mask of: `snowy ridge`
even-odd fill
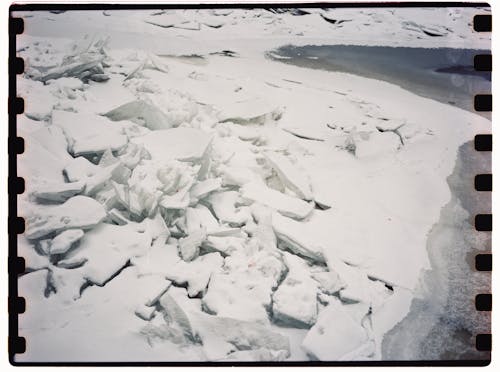
[[[42,361],[189,361],[380,360],[382,339],[406,314],[419,285],[420,272],[430,266],[425,249],[427,235],[451,195],[445,180],[453,168],[458,147],[479,132],[488,133],[492,124],[480,116],[418,96],[387,83],[339,73],[309,70],[271,61],[255,51],[267,47],[264,36],[272,33],[282,40],[291,36],[287,25],[293,24],[294,32],[312,36],[342,28],[363,39],[360,23],[381,24],[378,32],[389,37],[384,28],[398,23],[403,31],[400,43],[432,43],[490,43],[466,32],[462,19],[470,9],[442,9],[416,11],[427,23],[411,17],[408,9],[386,10],[302,10],[303,14],[242,10],[132,12],[108,14],[111,38],[87,38],[75,44],[59,38],[26,37],[18,54],[28,61],[26,74],[18,78],[19,95],[26,99],[26,113],[18,118],[18,131],[27,144],[25,153],[19,156],[19,174],[26,179],[26,192],[19,199],[19,215],[26,217],[26,231],[18,240],[19,255],[25,257],[28,272],[19,278],[19,295],[28,299],[27,311],[19,316],[20,335],[28,337],[28,349],[19,360]],[[143,32],[171,32],[173,52],[113,48],[113,37],[128,27]],[[247,19],[255,19],[256,37],[264,37],[264,45],[249,49],[227,36],[248,26]],[[182,42],[191,52],[178,54],[178,36],[206,30],[197,42]],[[447,13],[455,17],[446,30],[435,25]],[[58,15],[62,26],[76,16],[69,12]],[[231,48],[220,48],[225,39]]]

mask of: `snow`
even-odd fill
[[[333,301],[324,309],[320,313],[317,321],[307,334],[303,342],[303,346],[309,354],[319,360],[326,361],[339,360],[347,354],[357,351],[369,341],[366,330],[347,311],[348,305],[343,305],[337,300]],[[354,356],[348,359],[351,360],[356,359]]]
[[[296,167],[285,157],[277,153],[266,153],[265,155],[272,168],[277,172],[278,176],[284,185],[297,194],[301,198],[307,200],[311,200],[313,197],[310,183],[305,173]]]
[[[106,149],[117,150],[126,145],[127,141],[127,137],[121,133],[121,128],[103,117],[97,115],[74,113],[63,111],[54,110],[52,114],[52,121],[53,125],[60,127],[64,132],[67,138],[69,146],[69,152],[76,156],[79,155],[106,151]]]
[[[49,251],[51,255],[56,254],[64,254],[70,249],[72,245],[83,237],[84,231],[80,229],[69,229],[71,230],[66,230],[61,233],[54,238],[50,244]]]
[[[491,122],[477,114],[421,97],[390,83],[348,74],[293,66],[265,57],[279,46],[334,44],[490,48],[490,36],[469,31],[472,8],[413,8],[306,9],[296,14],[255,9],[106,11],[102,12],[70,11],[56,15],[33,11],[25,21],[25,33],[18,39],[19,55],[26,59],[26,73],[18,78],[19,95],[26,99],[26,112],[18,118],[18,133],[25,138],[26,150],[18,159],[18,174],[25,178],[27,192],[19,196],[19,214],[26,218],[26,232],[18,237],[18,254],[25,258],[28,272],[19,278],[19,294],[27,298],[27,311],[20,316],[20,335],[28,338],[28,352],[15,358],[20,361],[211,361],[379,360],[383,338],[404,318],[419,290],[422,271],[430,268],[426,250],[427,236],[451,195],[446,179],[453,172],[458,148],[477,133],[491,133]]]
[[[138,144],[143,145],[151,155],[152,159],[190,161],[199,160],[202,156],[209,143],[209,137],[201,130],[190,128],[174,128],[172,129],[158,130],[144,136],[134,138],[132,142]]]
[[[310,277],[308,268],[304,261],[296,256],[285,252],[283,258],[288,271],[285,279],[273,294],[273,315],[274,319],[282,323],[288,323],[292,326],[300,326],[308,328],[316,323],[317,313],[317,283]]]
[[[53,232],[58,232],[74,228],[88,229],[94,227],[106,216],[102,205],[91,198],[79,195],[71,198],[61,205],[54,206],[50,205],[38,208],[34,210],[32,215],[28,216],[26,223],[26,230],[25,234],[28,239],[36,239],[47,235]]]
[[[246,184],[242,188],[242,197],[253,202],[261,203],[275,209],[283,215],[297,219],[304,219],[312,212],[313,206],[297,198],[292,197],[267,187],[264,184],[255,182]]]

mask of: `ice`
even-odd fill
[[[138,144],[142,144],[150,153],[153,160],[160,160],[164,161],[168,160],[193,161],[201,159],[204,152],[210,141],[210,137],[204,132],[198,129],[179,127],[181,128],[175,128],[162,130],[158,130],[144,136],[133,138],[132,142]]]
[[[152,69],[167,73],[169,70],[167,66],[161,61],[160,61],[158,57],[152,54],[148,54],[146,58],[140,63],[138,67],[133,70],[125,79],[125,81],[134,77],[142,71],[142,70],[147,69]]]
[[[232,255],[225,258],[223,271],[212,276],[206,294],[203,298],[203,304],[210,313],[222,316],[245,320],[257,321],[265,324],[269,322],[266,308],[271,309],[271,295],[273,290],[278,284],[285,269],[278,252],[269,252],[265,250],[254,252],[250,249],[242,251],[235,251]]]
[[[85,262],[81,269],[85,278],[92,283],[102,286],[109,280],[127,264],[131,257],[143,255],[151,246],[152,237],[148,234],[143,233],[136,231],[128,226],[119,226],[102,223],[85,234],[77,248],[68,253],[61,263],[76,262]]]
[[[49,257],[35,248],[35,244],[31,244],[24,235],[18,235],[17,240],[17,255],[24,258],[25,263],[26,271],[34,271],[50,267]]]
[[[230,122],[238,124],[263,124],[269,120],[278,120],[281,116],[281,109],[273,106],[272,104],[260,98],[253,99],[228,103],[222,107],[219,116],[219,120],[222,122]]]
[[[326,262],[331,272],[336,273],[342,282],[344,287],[340,292],[340,297],[345,300],[371,303],[372,299],[372,284],[365,271],[360,268],[349,265],[343,262],[334,255],[329,252],[326,256]]]
[[[219,253],[208,253],[197,258],[190,262],[179,261],[166,273],[166,277],[179,285],[187,284],[188,295],[191,297],[195,297],[200,293],[205,291],[210,280],[213,275],[219,272],[223,264],[223,259]]]
[[[216,361],[224,358],[234,352],[243,350],[248,351],[265,349],[272,353],[279,352],[289,356],[290,346],[287,337],[271,330],[267,327],[255,322],[247,321],[224,317],[210,315],[202,312],[197,299],[192,300],[188,299],[185,290],[178,288],[171,288],[159,301],[165,312],[165,318],[168,323],[180,326],[186,336],[193,339],[198,338],[202,342],[204,351],[208,360]]]
[[[217,317],[205,314],[199,314],[194,317],[194,328],[196,333],[202,341],[206,355],[209,360],[218,360],[233,352],[240,350],[248,351],[265,349],[270,351],[280,353],[280,355],[288,357],[290,348],[288,338],[278,333],[271,330],[267,327],[255,322],[245,321],[223,317]]]
[[[113,121],[129,120],[136,121],[139,119],[144,121],[144,125],[148,128],[154,130],[168,129],[172,127],[172,125],[167,116],[161,109],[143,100],[135,100],[124,104],[110,111],[102,114]]]
[[[57,202],[63,202],[72,197],[80,193],[83,189],[85,185],[83,182],[73,182],[69,183],[58,183],[46,184],[42,186],[38,186],[36,190],[32,193],[38,199],[42,201]]]
[[[160,274],[166,277],[167,273],[171,273],[174,267],[181,259],[178,254],[178,250],[176,246],[168,244],[169,245],[154,244],[151,248],[146,251],[143,255],[131,257],[131,262],[137,269],[139,275],[152,274]]]
[[[18,282],[18,292],[19,296],[23,297],[28,300],[34,303],[39,303],[44,299],[47,287],[47,282],[48,270],[44,269],[28,273],[23,275],[19,277]]]
[[[64,132],[68,140],[69,150],[74,156],[85,154],[90,154],[102,152],[108,149],[117,150],[126,145],[127,141],[127,137],[121,133],[121,127],[101,116],[92,114],[74,113],[63,111],[54,110],[52,114],[52,124],[61,128]]]
[[[450,196],[446,181],[456,160],[456,149],[476,133],[490,133],[491,122],[474,113],[425,99],[387,82],[335,72],[294,66],[292,58],[268,52],[282,45],[321,44],[327,34],[338,44],[376,45],[489,49],[490,36],[471,34],[467,22],[478,9],[337,9],[330,11],[309,8],[304,10],[270,9],[163,10],[156,12],[68,12],[52,15],[31,12],[25,19],[26,31],[18,41],[18,55],[26,60],[26,73],[17,79],[19,95],[25,98],[25,114],[18,116],[18,134],[25,138],[26,151],[18,157],[18,174],[26,179],[27,192],[19,196],[19,214],[27,218],[26,233],[18,236],[18,254],[26,259],[27,273],[19,277],[19,291],[27,300],[27,312],[20,315],[20,335],[27,337],[29,347],[15,361],[86,361],[91,354],[93,361],[218,361],[375,360],[383,358],[381,346],[395,324],[404,319],[417,292],[421,271],[430,268],[425,248],[428,234]],[[68,39],[51,37],[68,25],[68,38],[104,20],[114,49],[106,50],[104,39],[88,37],[68,53]],[[446,31],[439,23],[445,16],[449,20]],[[37,30],[44,32],[38,38],[30,35]],[[255,40],[248,39],[250,23]]]
[[[224,256],[230,255],[237,251],[243,250],[246,242],[246,238],[227,236],[229,237],[208,236],[203,243],[203,248],[214,250],[221,253]]]
[[[219,224],[213,215],[207,207],[199,203],[195,208],[188,207],[185,212],[187,233],[190,234],[200,229],[205,229],[207,232],[207,234],[216,232],[220,230]]]
[[[110,78],[111,77],[105,74],[101,74],[97,73],[99,74],[93,74],[89,76],[89,79],[96,82],[104,82],[109,80]]]
[[[285,264],[288,268],[288,272],[285,278],[273,295],[273,303],[272,308],[274,321],[283,324],[300,328],[304,327],[308,328],[316,323],[318,309],[317,304],[317,283],[311,278],[308,266],[302,259],[284,251],[283,256]]]
[[[255,172],[250,169],[246,167],[240,166],[230,166],[222,165],[219,167],[223,180],[223,185],[230,186],[242,186],[247,183],[252,182],[257,176]]]
[[[258,182],[252,182],[244,185],[241,190],[242,194],[242,198],[254,202],[261,203],[274,209],[285,216],[297,219],[304,219],[311,213],[314,208],[313,205],[309,204],[304,201],[282,193],[268,187],[262,183]]]
[[[211,194],[207,199],[220,222],[240,226],[244,224],[252,218],[248,208],[240,207],[235,207],[240,197],[239,193],[236,191],[224,191]]]
[[[204,198],[209,194],[220,189],[221,187],[221,178],[211,178],[204,181],[199,182],[192,187],[190,191],[190,195],[191,199],[196,201]]]
[[[280,179],[285,186],[297,194],[301,198],[307,200],[312,200],[313,197],[310,183],[305,172],[293,164],[284,156],[278,153],[267,152],[265,155],[266,159],[274,170],[276,171]]]
[[[80,156],[71,160],[71,161],[64,169],[64,173],[67,178],[69,182],[76,182],[81,181],[93,175],[97,172],[99,168],[84,157]]]
[[[320,290],[325,293],[331,295],[336,293],[340,291],[345,284],[341,280],[337,273],[328,271],[324,271],[322,272],[316,272],[311,274],[311,277],[317,281],[320,286]]]
[[[202,243],[206,237],[206,230],[202,228],[193,232],[186,237],[179,240],[179,249],[181,257],[185,261],[191,261],[198,256],[200,247]]]
[[[74,196],[61,205],[54,206],[48,205],[33,211],[27,218],[25,236],[29,239],[36,239],[41,238],[55,232],[56,233],[69,229],[75,228],[88,229],[97,225],[106,215],[103,206],[91,198],[84,196]]]
[[[329,134],[326,130],[318,130],[307,126],[305,127],[297,127],[287,126],[282,129],[288,132],[299,138],[307,140],[321,141],[325,141]]]
[[[53,96],[49,92],[49,88],[45,86],[40,82],[29,80],[18,76],[17,81],[18,96],[23,97],[30,97],[30,99],[25,101],[24,115],[33,120],[40,121],[47,120],[51,115],[54,104]]]
[[[272,226],[277,237],[283,246],[295,253],[312,259],[320,262],[324,261],[322,247],[314,238],[308,230],[307,225],[281,215],[275,212],[272,217]]]
[[[18,155],[18,174],[25,179],[25,185],[27,193],[35,192],[39,185],[50,183],[64,183],[63,170],[68,161],[72,158],[66,151],[66,139],[59,128],[42,128],[28,135],[19,130],[18,135],[22,136],[30,145],[26,146],[23,154]],[[38,132],[43,132],[52,138],[52,148],[48,149],[46,145],[51,142],[36,140]],[[66,156],[63,155],[63,150]]]
[[[338,301],[333,301],[324,309],[320,312],[316,323],[307,334],[303,342],[302,347],[311,355],[315,358],[322,361],[338,361],[347,354],[357,350],[369,341],[366,331],[349,313],[345,305]]]
[[[84,235],[84,231],[80,229],[70,229],[66,230],[59,234],[51,241],[49,251],[51,255],[58,254],[63,254],[67,252],[71,247],[74,243],[81,239]]]

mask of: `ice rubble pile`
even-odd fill
[[[28,194],[20,200],[20,210],[26,219],[26,231],[19,241],[20,255],[26,258],[28,272],[19,279],[20,294],[57,304],[61,310],[73,308],[89,293],[98,297],[98,291],[89,288],[109,287],[120,278],[126,278],[127,287],[139,289],[120,311],[132,311],[143,323],[139,331],[149,343],[171,342],[181,345],[201,345],[208,360],[285,360],[290,354],[289,338],[279,327],[308,329],[302,346],[312,359],[327,360],[375,358],[380,337],[376,327],[383,327],[384,303],[393,294],[392,287],[368,277],[362,268],[345,262],[316,243],[314,237],[304,233],[304,223],[313,215],[333,206],[315,200],[315,191],[307,174],[285,150],[268,146],[261,128],[272,127],[280,117],[274,107],[265,112],[234,104],[223,112],[193,99],[190,95],[157,85],[145,71],[149,68],[168,75],[169,69],[158,57],[150,55],[134,56],[119,62],[107,54],[104,41],[96,41],[77,53],[62,58],[62,65],[21,79],[20,92],[32,97],[31,89],[41,89],[51,97],[43,104],[30,106],[21,121],[20,133],[29,145],[20,162],[19,174],[26,178]],[[135,99],[118,105],[100,115],[77,103],[88,98],[89,89],[105,81],[95,75],[110,76],[119,80]],[[353,133],[348,138],[360,151],[363,134]]]

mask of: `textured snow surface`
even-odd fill
[[[25,258],[27,272],[19,278],[19,294],[27,299],[27,311],[19,316],[19,333],[27,339],[27,352],[16,357],[20,361],[202,361],[379,360],[383,336],[405,317],[412,299],[418,294],[422,270],[430,269],[426,249],[427,236],[451,195],[445,179],[452,173],[458,147],[478,133],[491,133],[491,122],[481,116],[418,96],[388,83],[347,74],[302,68],[267,59],[265,53],[279,46],[336,43],[371,45],[489,48],[489,36],[469,31],[472,8],[341,8],[279,12],[255,9],[107,11],[25,14],[25,33],[18,41],[18,54],[25,59],[26,72],[18,78],[18,95],[27,101],[25,113],[18,118],[18,133],[25,138],[26,151],[18,157],[18,174],[26,179],[26,192],[19,196],[19,215],[26,218],[26,231],[18,237],[18,253]],[[388,130],[398,127],[405,140]]]

